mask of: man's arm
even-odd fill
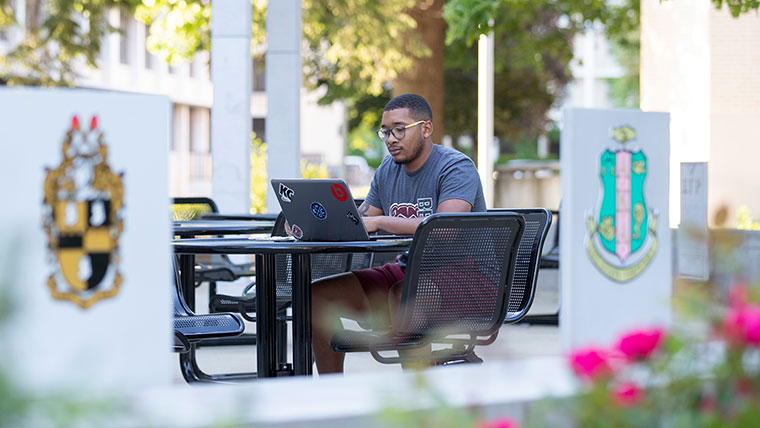
[[[371,233],[381,229],[393,234],[400,235],[413,235],[417,227],[424,219],[424,217],[406,218],[380,215],[382,211],[375,207],[370,206],[366,211],[375,213],[379,211],[379,214],[365,214],[371,216],[362,218],[367,231]],[[469,202],[459,199],[450,199],[442,202],[438,205],[436,212],[440,213],[453,212],[469,212],[473,209]],[[360,208],[360,213],[364,214]]]

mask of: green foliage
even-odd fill
[[[323,163],[317,164],[307,162],[305,159],[301,159],[300,163],[302,178],[317,178],[321,179],[329,177],[327,166]]]
[[[578,356],[588,356],[588,349],[571,353],[570,358],[581,383],[580,393],[566,400],[547,400],[530,413],[526,427],[552,427],[562,420],[562,425],[595,428],[635,428],[666,427],[679,428],[760,427],[760,302],[760,282],[752,286],[737,279],[742,277],[741,271],[732,271],[715,277],[707,283],[675,283],[674,292],[675,321],[668,331],[648,326],[622,335],[613,348],[593,348],[599,359],[592,361]],[[720,266],[736,257],[738,243],[730,240],[717,240],[711,254],[716,255],[715,265]]]
[[[568,65],[572,57],[572,42],[575,35],[598,23],[607,24],[610,34],[627,33],[638,28],[638,0],[627,0],[613,4],[600,0],[449,0],[444,7],[444,17],[449,25],[446,40],[448,47],[445,55],[447,104],[446,109],[447,132],[455,136],[465,133],[474,134],[477,127],[476,109],[477,101],[477,47],[475,43],[482,34],[494,33],[494,134],[503,139],[517,140],[524,134],[534,138],[545,131],[550,122],[546,114],[555,103],[563,97],[565,85],[572,79]],[[619,91],[628,96],[629,89],[624,87]]]
[[[357,96],[348,100],[348,132],[346,155],[363,156],[370,167],[377,169],[386,153],[385,145],[377,136],[376,130],[380,127],[384,105],[391,99],[390,91],[385,91],[380,95],[376,96],[370,95]]]
[[[302,52],[305,85],[311,89],[323,86],[327,91],[319,102],[327,104],[337,99],[367,93],[379,96],[384,90],[384,84],[412,66],[412,58],[431,55],[429,49],[412,32],[417,24],[405,11],[415,4],[415,0],[387,0],[383,2],[372,0],[338,1],[332,0],[304,0],[302,7],[304,46]],[[198,50],[208,50],[210,42],[210,0],[149,0],[137,8],[136,17],[151,26],[147,49],[173,64],[183,61],[189,61]],[[266,23],[266,0],[253,0],[253,45],[259,46],[265,43]]]
[[[742,14],[748,13],[752,11],[757,12],[760,5],[760,0],[711,0],[717,9],[721,9],[723,6],[725,4],[730,12],[734,17],[738,17]]]
[[[158,56],[172,66],[191,61],[195,53],[200,50],[210,50],[210,28],[211,6],[210,0],[188,1],[164,0],[146,0],[135,9],[135,18],[150,25],[150,32],[146,39],[146,46],[149,51]]]
[[[251,151],[250,155],[251,161],[251,168],[250,172],[251,182],[250,191],[251,213],[262,213],[266,211],[266,193],[269,187],[267,177],[267,156],[266,145],[253,131],[252,136]]]
[[[741,205],[737,210],[737,229],[748,230],[760,230],[760,222],[754,221],[748,208],[748,207]]]
[[[129,14],[140,0],[26,0],[26,30],[21,43],[10,51],[6,56],[0,56],[0,80],[13,85],[72,86],[78,76],[76,64],[82,60],[90,67],[97,67],[96,61],[105,35],[118,30],[108,23],[106,15],[110,8],[117,7]],[[0,30],[10,28],[19,24],[8,0],[0,0]]]

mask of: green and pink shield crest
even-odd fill
[[[589,256],[596,267],[604,274],[615,281],[624,282],[630,281],[644,270],[653,257],[657,246],[655,231],[656,223],[656,215],[647,208],[644,193],[648,159],[641,149],[629,148],[626,142],[635,139],[635,130],[628,126],[613,128],[612,137],[618,144],[605,148],[599,159],[598,170],[601,186],[600,201],[595,211],[587,219],[589,232],[587,246]]]

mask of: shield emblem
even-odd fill
[[[598,169],[601,186],[600,201],[595,212],[588,217],[588,234],[587,250],[592,262],[603,274],[616,281],[627,282],[640,274],[652,259],[656,248],[656,214],[646,207],[644,187],[647,173],[647,158],[643,150],[626,147],[628,141],[635,139],[635,131],[627,125],[613,129],[612,136],[618,144],[604,149],[599,159]]]
[[[47,170],[45,181],[44,216],[43,223],[48,237],[49,263],[52,272],[48,278],[47,284],[53,298],[70,301],[85,309],[102,299],[116,295],[123,280],[118,268],[118,254],[119,240],[123,225],[121,214],[123,203],[123,187],[122,174],[113,174],[107,162],[107,150],[102,133],[97,128],[97,119],[93,116],[89,130],[80,130],[79,121],[75,116],[62,144],[63,158],[59,167]]]

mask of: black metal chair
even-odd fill
[[[234,281],[242,277],[250,277],[255,275],[255,263],[233,263],[227,255],[219,254],[207,255],[203,261],[198,261],[200,257],[196,257],[196,287],[204,282],[208,283],[209,300],[217,293],[216,282]],[[219,213],[216,203],[212,199],[205,197],[174,197],[172,201],[172,213],[174,221],[183,221],[196,220],[202,218],[204,214]]]
[[[187,383],[210,381],[232,380],[235,376],[227,375],[210,375],[203,372],[199,367],[196,360],[196,345],[202,340],[207,339],[233,337],[242,334],[244,330],[244,325],[240,316],[232,313],[217,313],[205,315],[196,315],[187,306],[182,298],[179,272],[175,262],[174,269],[173,304],[174,308],[173,326],[175,337],[174,351],[179,353],[179,361],[182,374]]]
[[[550,226],[554,226],[547,231],[547,238],[551,243],[547,251],[541,250],[542,255],[536,271],[534,281],[537,282],[539,271],[544,270],[555,270],[559,269],[559,211],[557,210],[550,211],[552,219]],[[559,314],[559,310],[553,313],[536,313],[525,316],[516,322],[535,325],[558,325]]]
[[[519,209],[489,209],[488,212],[513,212],[521,215],[525,221],[525,226],[518,250],[515,271],[510,289],[507,314],[504,321],[505,324],[517,323],[525,318],[534,300],[539,267],[544,244],[547,234],[552,222],[552,216],[549,210],[542,208],[521,208]]]
[[[435,214],[425,219],[417,229],[409,253],[403,286],[400,314],[391,331],[362,331],[340,330],[331,337],[331,348],[338,352],[369,352],[380,363],[410,363],[417,360],[439,364],[471,361],[475,346],[493,343],[507,314],[520,241],[525,225],[522,215],[510,212]],[[443,349],[437,349],[430,354],[417,356],[385,356],[380,352],[409,350],[439,344],[448,345]]]

